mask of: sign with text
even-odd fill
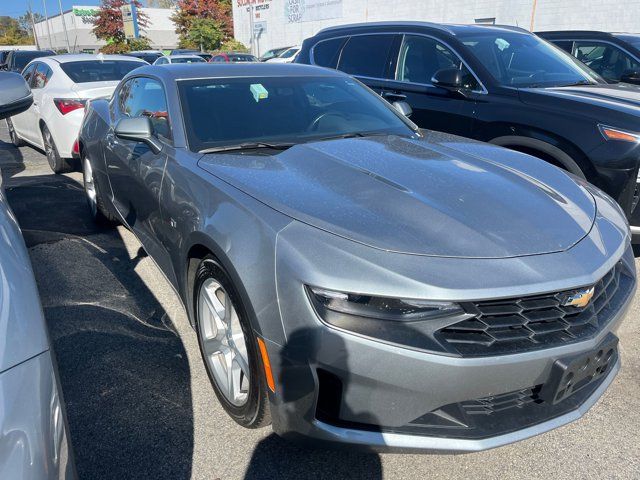
[[[342,17],[342,8],[343,0],[285,0],[285,17],[289,23],[295,23],[322,20]]]
[[[139,37],[139,31],[137,19],[137,11],[134,3],[130,4],[126,4],[120,7],[122,15],[124,32],[127,39],[134,39]]]

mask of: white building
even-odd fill
[[[65,11],[62,15],[49,16],[49,22],[42,21],[35,24],[35,32],[41,49],[51,48],[55,50],[67,49],[67,41],[64,31],[66,25],[70,49],[73,52],[95,53],[100,47],[105,45],[106,41],[98,40],[92,32],[93,26],[99,7],[91,6],[73,6],[71,10]],[[173,13],[172,9],[148,8],[141,8],[142,12],[147,15],[149,26],[140,32],[150,40],[151,48],[160,50],[176,48],[178,43],[178,37],[175,31],[175,26],[170,18]]]
[[[235,37],[246,45],[251,45],[251,28],[256,32],[253,52],[261,54],[270,48],[296,45],[326,26],[373,21],[415,20],[448,23],[492,23],[514,25],[533,30],[587,29],[617,32],[640,32],[640,0],[418,0],[410,2],[391,2],[387,0],[234,0],[233,9]]]

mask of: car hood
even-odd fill
[[[521,89],[522,93],[538,94],[561,99],[579,102],[594,106],[623,111],[637,116],[640,112],[637,110],[640,106],[640,87],[634,85],[624,84],[600,84],[596,85],[574,86],[569,87],[535,88]],[[523,95],[523,101],[528,104],[528,95]]]
[[[595,203],[592,196],[562,171],[532,157],[490,145],[453,136],[431,132],[424,141],[392,136],[324,141],[298,145],[276,155],[206,154],[199,160],[200,167],[273,208],[299,221],[378,249],[408,254],[455,257],[498,258],[548,253],[568,249],[589,233],[595,217]]]

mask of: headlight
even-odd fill
[[[342,292],[307,286],[307,293],[316,312],[323,321],[332,326],[355,333],[387,342],[424,350],[442,351],[442,346],[434,337],[435,332],[445,326],[474,316],[466,313],[457,303],[414,299],[390,298]]]
[[[603,125],[598,125],[600,131],[606,140],[614,140],[627,142],[632,143],[640,143],[640,133],[633,132],[620,129]]]

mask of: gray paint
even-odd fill
[[[423,141],[379,140],[342,140],[296,147],[275,156],[200,155],[187,150],[175,82],[182,78],[260,75],[343,75],[314,67],[261,65],[197,65],[141,68],[133,74],[155,77],[165,85],[173,131],[173,145],[166,141],[159,156],[128,143],[106,148],[111,139],[111,107],[105,100],[92,102],[81,131],[82,149],[93,163],[99,186],[113,198],[112,206],[143,243],[176,290],[190,313],[192,296],[188,280],[188,254],[194,246],[204,246],[214,253],[229,271],[246,306],[253,329],[265,338],[278,386],[270,401],[275,432],[385,448],[475,450],[521,439],[578,418],[604,391],[604,385],[577,412],[504,437],[457,445],[412,436],[372,437],[357,431],[336,431],[313,420],[317,390],[316,366],[341,374],[346,391],[340,416],[346,419],[401,426],[429,409],[452,402],[530,387],[545,378],[557,357],[592,349],[608,332],[615,330],[627,306],[595,338],[550,349],[505,356],[467,359],[410,350],[328,327],[314,314],[302,285],[383,296],[443,300],[479,300],[565,290],[595,283],[621,258],[634,270],[628,224],[616,203],[599,190],[531,156],[449,135],[430,133]],[[308,347],[296,352],[294,338]]]

